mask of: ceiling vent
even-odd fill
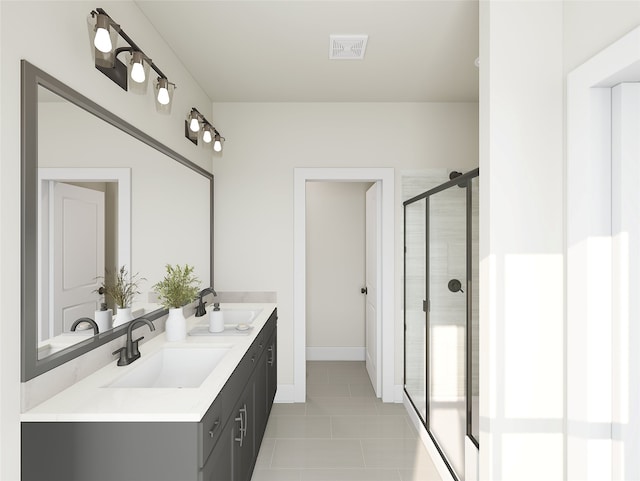
[[[342,60],[360,60],[364,59],[365,51],[368,38],[368,35],[330,35],[329,55],[329,59]]]

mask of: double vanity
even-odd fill
[[[26,481],[43,479],[73,481],[111,480],[196,481],[250,481],[277,387],[277,312],[275,304],[222,304],[227,324],[224,332],[206,335],[204,327],[209,316],[187,319],[190,334],[184,342],[167,342],[164,333],[140,346],[141,358],[127,366],[117,366],[116,360],[22,415],[22,479]],[[145,335],[148,327],[141,323],[135,336]]]
[[[275,296],[245,298],[258,293],[226,293],[261,303],[221,303],[227,325],[222,333],[209,333],[208,316],[187,318],[189,334],[184,342],[167,342],[161,328],[167,311],[161,308],[151,286],[162,279],[167,259],[179,259],[179,264],[189,264],[204,285],[213,286],[213,176],[209,169],[191,161],[30,63],[22,59],[21,214],[22,218],[21,297],[22,481],[64,481],[181,481],[200,480],[249,481],[277,387],[276,316]],[[121,266],[143,274],[146,282],[136,297],[147,320],[92,330],[74,331],[78,319],[95,318],[102,302],[98,281]],[[95,222],[84,222],[62,210],[68,189],[99,199]],[[157,227],[171,224],[175,218],[190,228],[187,236],[180,230],[165,236]],[[97,245],[96,249],[78,249],[79,244]],[[71,229],[62,219],[77,219]],[[138,346],[141,335],[148,341]]]

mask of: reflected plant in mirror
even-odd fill
[[[135,296],[141,293],[139,289],[139,283],[147,278],[140,277],[139,273],[130,275],[124,265],[120,267],[117,273],[113,273],[107,270],[100,287],[97,291],[99,294],[103,294],[111,299],[115,305],[111,305],[117,309],[116,316],[113,323],[113,327],[124,324],[134,319],[133,318],[131,310]]]

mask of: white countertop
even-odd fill
[[[273,303],[244,303],[240,304],[222,303],[221,309],[263,309],[252,324],[253,328],[247,336],[233,335],[189,336],[182,342],[167,342],[164,333],[140,346],[141,358],[127,366],[117,366],[115,355],[113,362],[21,415],[21,421],[26,422],[196,422],[200,421],[276,307]],[[231,346],[230,350],[198,388],[121,388],[105,387],[145,361],[145,358],[165,347],[200,347],[217,345]],[[194,318],[187,318],[187,331],[197,324],[207,321],[208,317]],[[143,323],[140,328],[135,330],[134,339],[149,330]]]

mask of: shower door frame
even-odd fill
[[[404,226],[403,253],[404,276],[403,283],[403,301],[405,307],[407,300],[406,277],[407,265],[406,261],[407,243],[406,209],[408,205],[425,199],[425,299],[423,303],[423,309],[425,316],[425,362],[427,377],[425,381],[425,418],[422,417],[406,387],[407,344],[406,333],[406,308],[404,308],[404,324],[403,389],[405,394],[450,473],[455,479],[459,479],[441,447],[429,427],[429,354],[429,272],[429,198],[433,195],[458,185],[462,182],[466,182],[466,207],[465,211],[466,219],[466,286],[465,357],[465,383],[466,425],[465,434],[479,450],[479,441],[472,434],[472,377],[468,374],[472,373],[472,289],[477,287],[472,285],[472,179],[479,177],[479,167],[409,199],[403,202]]]

